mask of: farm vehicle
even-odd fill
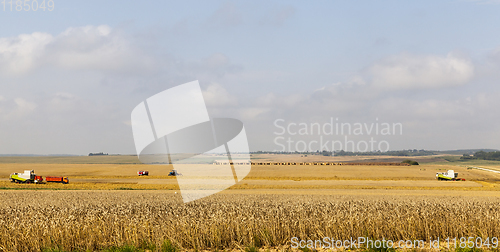
[[[149,172],[147,171],[138,171],[138,176],[148,176],[149,174]]]
[[[170,176],[181,176],[183,175],[179,173],[175,170],[173,170],[167,175]]]
[[[436,173],[436,177],[438,180],[451,181],[464,181],[466,180],[462,178],[458,178],[458,173],[455,173],[454,170],[449,170],[446,172],[440,172]]]
[[[46,178],[46,182],[51,182],[67,184],[69,183],[69,179],[66,177],[47,176]]]
[[[43,183],[43,177],[39,176],[34,173],[34,170],[25,170],[24,173],[11,173],[10,178],[11,182],[20,183],[25,183],[29,184],[32,183],[36,184]],[[68,184],[70,180],[66,177],[61,177],[47,176],[46,178],[46,182],[55,182],[59,183]]]
[[[25,170],[24,173],[12,173],[10,176],[10,178],[11,182],[20,183],[42,183],[43,181],[43,177],[41,176],[37,176],[34,172],[34,170]]]

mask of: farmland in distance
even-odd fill
[[[337,165],[254,165],[249,175],[231,188],[220,193],[186,204],[182,202],[175,177],[166,176],[173,167],[166,165],[145,165],[134,162],[134,156],[110,156],[102,157],[0,157],[0,233],[1,237],[0,249],[6,251],[37,251],[56,248],[62,251],[98,251],[115,247],[132,246],[140,251],[159,250],[167,243],[174,248],[187,251],[242,250],[254,249],[277,251],[293,250],[291,237],[314,240],[326,237],[341,239],[359,236],[397,240],[422,240],[427,242],[438,237],[480,237],[484,239],[500,236],[500,174],[471,169],[469,164],[446,161],[445,157],[426,157],[419,159],[420,165],[411,166]],[[41,176],[69,176],[70,184],[16,184],[8,181],[9,173],[32,169]],[[363,162],[379,158],[384,161],[400,162],[400,157],[331,157],[325,161],[346,162]],[[300,162],[304,157],[290,155],[256,155],[254,160]],[[436,181],[435,174],[452,169],[467,181]],[[150,177],[137,177],[137,170],[150,170]],[[487,163],[489,169],[498,169],[498,163]],[[314,156],[306,159],[314,162]]]

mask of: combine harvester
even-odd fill
[[[41,176],[36,175],[33,170],[25,170],[24,173],[11,173],[10,178],[11,182],[20,183],[24,183],[28,184],[32,183],[37,184],[43,183],[43,177]],[[57,177],[49,176],[47,177],[46,178],[46,182],[56,182],[66,184],[70,183],[67,177]]]
[[[466,180],[462,178],[458,178],[458,173],[455,173],[454,170],[449,170],[446,172],[440,172],[436,173],[436,177],[438,180],[453,181],[464,181]]]
[[[175,170],[173,170],[167,175],[170,176],[183,176],[183,175],[179,173]]]
[[[11,182],[20,183],[35,183],[35,184],[44,182],[43,181],[43,177],[41,176],[37,176],[34,172],[34,170],[25,170],[24,173],[12,173],[10,176],[10,178]]]

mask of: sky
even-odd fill
[[[115,154],[135,154],[131,123],[131,111],[142,101],[162,91],[195,80],[199,81],[210,117],[226,117],[239,119],[244,123],[251,151],[264,151],[327,150],[336,149],[330,144],[320,146],[319,141],[342,141],[346,150],[346,142],[351,140],[358,151],[369,141],[384,142],[380,150],[420,149],[435,150],[482,148],[500,149],[500,117],[497,110],[500,105],[500,40],[500,1],[439,1],[82,1],[52,1],[53,11],[33,10],[35,1],[27,1],[22,11],[16,11],[16,0],[11,11],[9,3],[0,2],[0,154],[69,154],[84,155],[94,151]],[[345,132],[332,134],[310,130],[317,125],[328,127],[337,123],[345,125]],[[383,128],[401,125],[400,130],[382,133],[368,130],[371,126]]]

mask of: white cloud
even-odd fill
[[[461,98],[447,100],[443,99],[414,99],[390,97],[373,104],[375,111],[382,116],[390,117],[391,116],[405,120],[412,120],[427,121],[431,120],[438,121],[454,120],[459,121],[463,118],[473,116],[478,109],[476,102],[476,98],[466,97],[459,97]]]
[[[458,57],[450,53],[446,56],[429,55],[423,56],[415,55],[404,53],[387,58],[369,68],[369,72],[372,78],[372,84],[377,87],[381,87],[397,89],[414,89],[437,88],[463,85],[469,81],[474,75],[474,66],[469,60]]]
[[[43,66],[54,66],[65,69],[101,70],[106,71],[133,71],[150,69],[154,67],[154,63],[152,59],[146,56],[137,48],[132,45],[129,38],[105,25],[97,26],[71,27],[55,37],[47,33],[37,32],[30,34],[21,34],[16,37],[6,38],[0,38],[0,64],[1,68],[0,72],[11,74],[22,74]]]
[[[212,83],[203,91],[202,91],[205,102],[207,106],[212,107],[229,106],[233,106],[237,104],[237,99],[233,95],[229,94],[227,90],[221,85],[217,83]]]
[[[243,108],[239,110],[239,114],[240,118],[246,121],[254,120],[258,118],[257,117],[265,113],[270,111],[270,109],[269,108],[257,107],[251,107],[247,108]]]
[[[5,73],[18,74],[26,72],[33,68],[38,66],[40,60],[44,54],[45,46],[53,41],[54,39],[52,35],[45,33],[36,32],[31,34],[22,34],[16,37],[6,38],[0,38],[0,71]]]
[[[32,111],[33,110],[36,108],[36,104],[32,102],[30,102],[22,98],[15,98],[14,101],[18,107],[19,109]]]
[[[268,93],[256,99],[256,104],[266,107],[271,108],[292,108],[304,100],[304,97],[300,94],[295,94],[287,96],[278,96],[273,93]]]
[[[145,69],[152,67],[154,64],[151,59],[145,56],[139,49],[134,47],[125,36],[116,31],[114,31],[108,26],[103,25],[101,26],[87,26],[83,27],[69,28],[57,37],[54,42],[47,45],[47,50],[54,60],[57,65],[64,68],[104,70],[110,70],[115,71],[123,69],[130,70],[134,70],[138,68]]]
[[[23,98],[19,98],[12,99],[14,100],[6,101],[8,102],[3,110],[4,112],[3,116],[3,120],[9,121],[13,119],[20,119],[22,118],[23,120],[33,113],[38,106],[37,104],[31,101],[29,101]]]

